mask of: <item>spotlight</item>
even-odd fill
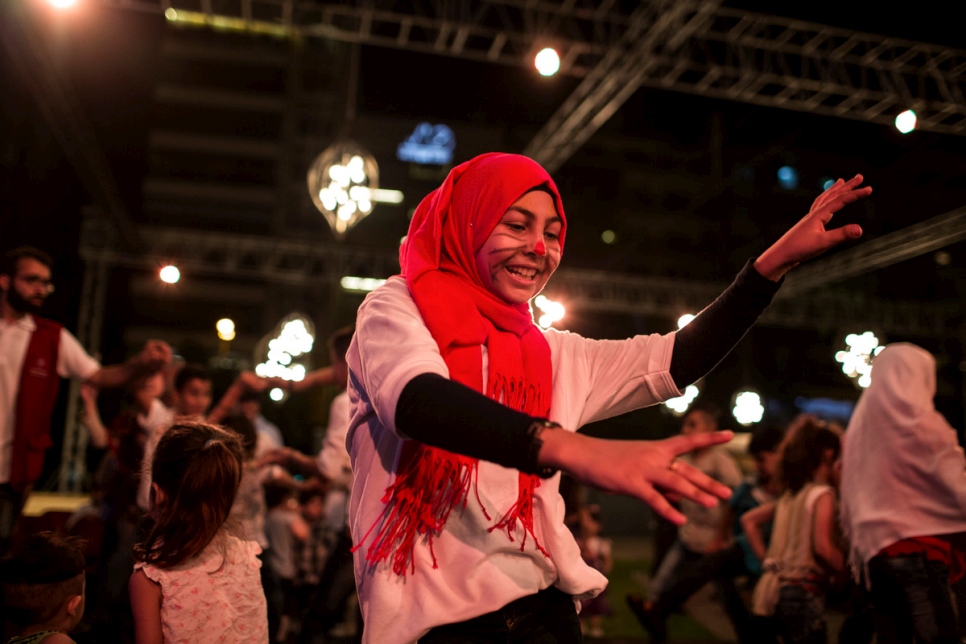
[[[536,56],[534,60],[535,67],[540,74],[546,77],[552,76],[559,70],[560,64],[559,56],[555,50],[551,48],[543,48]]]
[[[232,319],[223,318],[217,321],[216,326],[218,337],[222,340],[227,342],[232,340],[236,337],[235,324]]]
[[[538,325],[542,328],[546,329],[551,327],[553,323],[562,319],[565,314],[565,309],[562,304],[551,300],[542,295],[538,295],[535,299],[533,304],[544,313],[538,318]]]
[[[679,397],[666,400],[664,404],[677,416],[680,416],[687,412],[690,405],[699,393],[699,389],[694,385],[688,385],[683,395]]]
[[[906,134],[914,130],[917,125],[917,117],[914,111],[910,110],[906,110],[895,117],[895,126],[900,133]]]
[[[789,190],[793,190],[799,186],[799,176],[798,172],[795,168],[786,165],[779,168],[777,174],[778,181],[782,188]]]
[[[732,413],[736,420],[743,426],[748,426],[760,422],[764,414],[764,409],[760,395],[756,392],[749,390],[745,390],[737,393],[734,398]]]
[[[178,282],[181,276],[180,271],[175,265],[166,265],[159,270],[159,278],[164,282],[168,284],[174,284]]]

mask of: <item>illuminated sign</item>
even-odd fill
[[[425,165],[446,165],[451,164],[456,143],[454,133],[448,126],[441,124],[433,125],[427,122],[418,124],[412,134],[397,147],[397,158],[402,161]]]

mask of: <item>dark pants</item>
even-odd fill
[[[578,644],[583,642],[578,616],[571,596],[551,587],[538,593],[514,601],[500,609],[463,622],[445,625],[434,628],[425,636],[419,640],[420,644],[485,644],[489,643],[514,644]]]
[[[823,594],[818,594],[799,585],[789,584],[781,588],[775,615],[784,644],[827,644],[827,630],[824,614],[825,603]]]
[[[302,627],[298,644],[319,644],[327,641],[328,634],[344,618],[349,597],[355,590],[355,584],[352,551],[352,541],[348,530],[343,530],[325,564],[318,583],[311,592],[302,613]],[[357,616],[357,622],[361,622],[361,616]]]
[[[736,577],[750,574],[745,564],[744,552],[740,544],[736,543],[729,547],[711,555],[703,555],[685,550],[685,557],[673,574],[671,583],[665,588],[653,606],[653,614],[664,620],[710,580],[715,582],[721,595],[725,609],[733,624],[740,643],[748,641],[749,613],[734,582]]]
[[[869,562],[869,573],[871,585],[871,597],[875,612],[876,630],[879,644],[911,644],[914,638],[920,644],[956,644],[960,642],[948,584],[949,567],[940,562],[931,561],[920,555],[895,557],[876,556]]]

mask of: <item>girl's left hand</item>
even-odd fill
[[[835,184],[816,198],[808,214],[795,225],[761,255],[755,263],[755,267],[764,277],[777,282],[786,272],[800,263],[818,255],[846,240],[858,239],[862,234],[861,227],[856,224],[851,224],[835,229],[825,229],[834,214],[847,204],[854,202],[871,194],[872,188],[868,186],[859,188],[864,178],[859,174],[848,181],[839,178]]]

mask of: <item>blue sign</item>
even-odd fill
[[[412,134],[397,147],[397,158],[402,161],[425,165],[446,165],[451,164],[456,143],[453,131],[447,126],[442,124],[434,125],[427,122],[418,124]]]

